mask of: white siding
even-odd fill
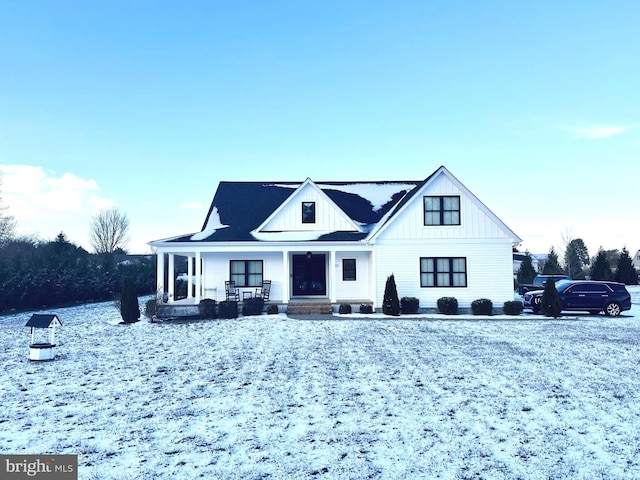
[[[380,235],[379,239],[456,239],[479,238],[508,238],[503,228],[490,217],[473,198],[470,198],[462,191],[445,175],[440,175],[429,185],[427,190],[416,196],[403,212],[394,219],[392,224]],[[460,195],[461,225],[443,226],[424,226],[424,208],[423,197],[433,195]]]
[[[335,275],[336,294],[335,297],[337,302],[344,300],[368,300],[370,296],[370,290],[371,274],[369,257],[369,253],[365,252],[338,252],[335,257],[336,261],[333,271]],[[343,259],[356,259],[356,281],[343,281],[342,263]]]
[[[338,208],[319,190],[308,184],[298,192],[294,198],[289,199],[280,212],[263,227],[262,232],[274,231],[275,232],[298,231],[354,231],[354,226],[347,216]],[[302,202],[315,202],[316,218],[316,223],[302,223]]]
[[[469,307],[472,301],[481,298],[491,299],[496,312],[500,311],[504,301],[513,300],[512,247],[510,240],[492,241],[456,240],[446,242],[436,241],[425,242],[421,245],[405,241],[384,243],[376,246],[377,272],[376,287],[376,303],[381,306],[387,276],[393,273],[400,299],[405,296],[419,298],[421,308],[435,308],[438,299],[445,296],[455,297],[460,307]],[[465,257],[467,261],[467,288],[428,288],[420,286],[420,257]]]
[[[277,301],[281,301],[283,296],[282,273],[283,265],[282,258],[282,254],[278,252],[266,252],[228,253],[203,253],[204,267],[204,280],[205,298],[211,298],[217,301],[221,301],[225,300],[225,280],[229,280],[230,274],[230,260],[263,260],[263,279],[272,281],[270,296],[270,300]],[[251,290],[255,291],[255,287],[249,287],[245,290]]]

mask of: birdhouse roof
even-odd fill
[[[40,328],[47,328],[51,326],[61,326],[62,324],[60,320],[57,315],[53,314],[33,314],[25,326],[29,327]]]

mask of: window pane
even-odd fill
[[[440,222],[440,213],[438,212],[425,212],[425,225],[438,225]]]
[[[463,273],[454,273],[453,276],[453,286],[463,287],[466,286],[466,275]]]
[[[450,275],[447,273],[438,273],[437,276],[437,285],[441,287],[444,286],[450,286]]]
[[[441,198],[439,197],[424,197],[424,200],[425,210],[435,211],[439,211],[440,209],[440,204]]]
[[[343,259],[343,281],[356,281],[356,259]]]
[[[459,197],[444,197],[444,210],[459,210]]]
[[[421,286],[427,287],[431,287],[434,286],[434,276],[431,274],[430,274],[425,273],[421,274]]]
[[[453,261],[453,271],[456,272],[465,272],[466,270],[466,262],[464,258],[454,258]]]
[[[440,272],[449,272],[450,268],[450,260],[447,258],[441,258],[437,259],[437,271]]]

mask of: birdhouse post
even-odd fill
[[[56,314],[33,314],[27,323],[26,326],[31,328],[30,360],[40,361],[43,360],[53,360],[55,356],[54,350],[55,344],[55,328],[63,325]],[[43,329],[46,329],[49,334],[48,341],[37,341],[37,332]]]

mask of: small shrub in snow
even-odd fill
[[[267,314],[273,315],[274,314],[278,314],[279,312],[278,306],[274,304],[270,304],[267,308]]]
[[[254,297],[248,298],[243,300],[242,313],[244,316],[257,315],[261,315],[264,307],[264,299],[261,297]]]
[[[216,305],[216,301],[212,299],[204,299],[200,301],[198,306],[199,314],[202,318],[213,319],[217,318]]]
[[[148,318],[150,319],[152,318],[156,315],[157,311],[157,300],[158,299],[154,298],[149,300],[145,303],[144,315]]]
[[[439,313],[449,315],[456,315],[458,312],[458,303],[456,297],[442,297],[437,300],[437,305]]]
[[[368,304],[361,304],[359,309],[359,313],[364,314],[372,314],[373,312],[373,310],[372,305]]]
[[[401,300],[401,312],[404,314],[414,314],[418,312],[419,306],[419,299],[415,297],[403,297]]]
[[[225,319],[238,318],[238,301],[221,301],[218,306],[218,310],[219,318]]]
[[[508,301],[504,303],[503,308],[503,313],[507,315],[520,315],[523,310],[523,304],[521,301],[517,301]]]
[[[493,308],[492,301],[488,299],[480,299],[474,300],[471,304],[472,313],[475,315],[491,315]]]
[[[342,314],[348,314],[352,313],[352,309],[350,304],[341,304],[339,307],[339,313]]]

